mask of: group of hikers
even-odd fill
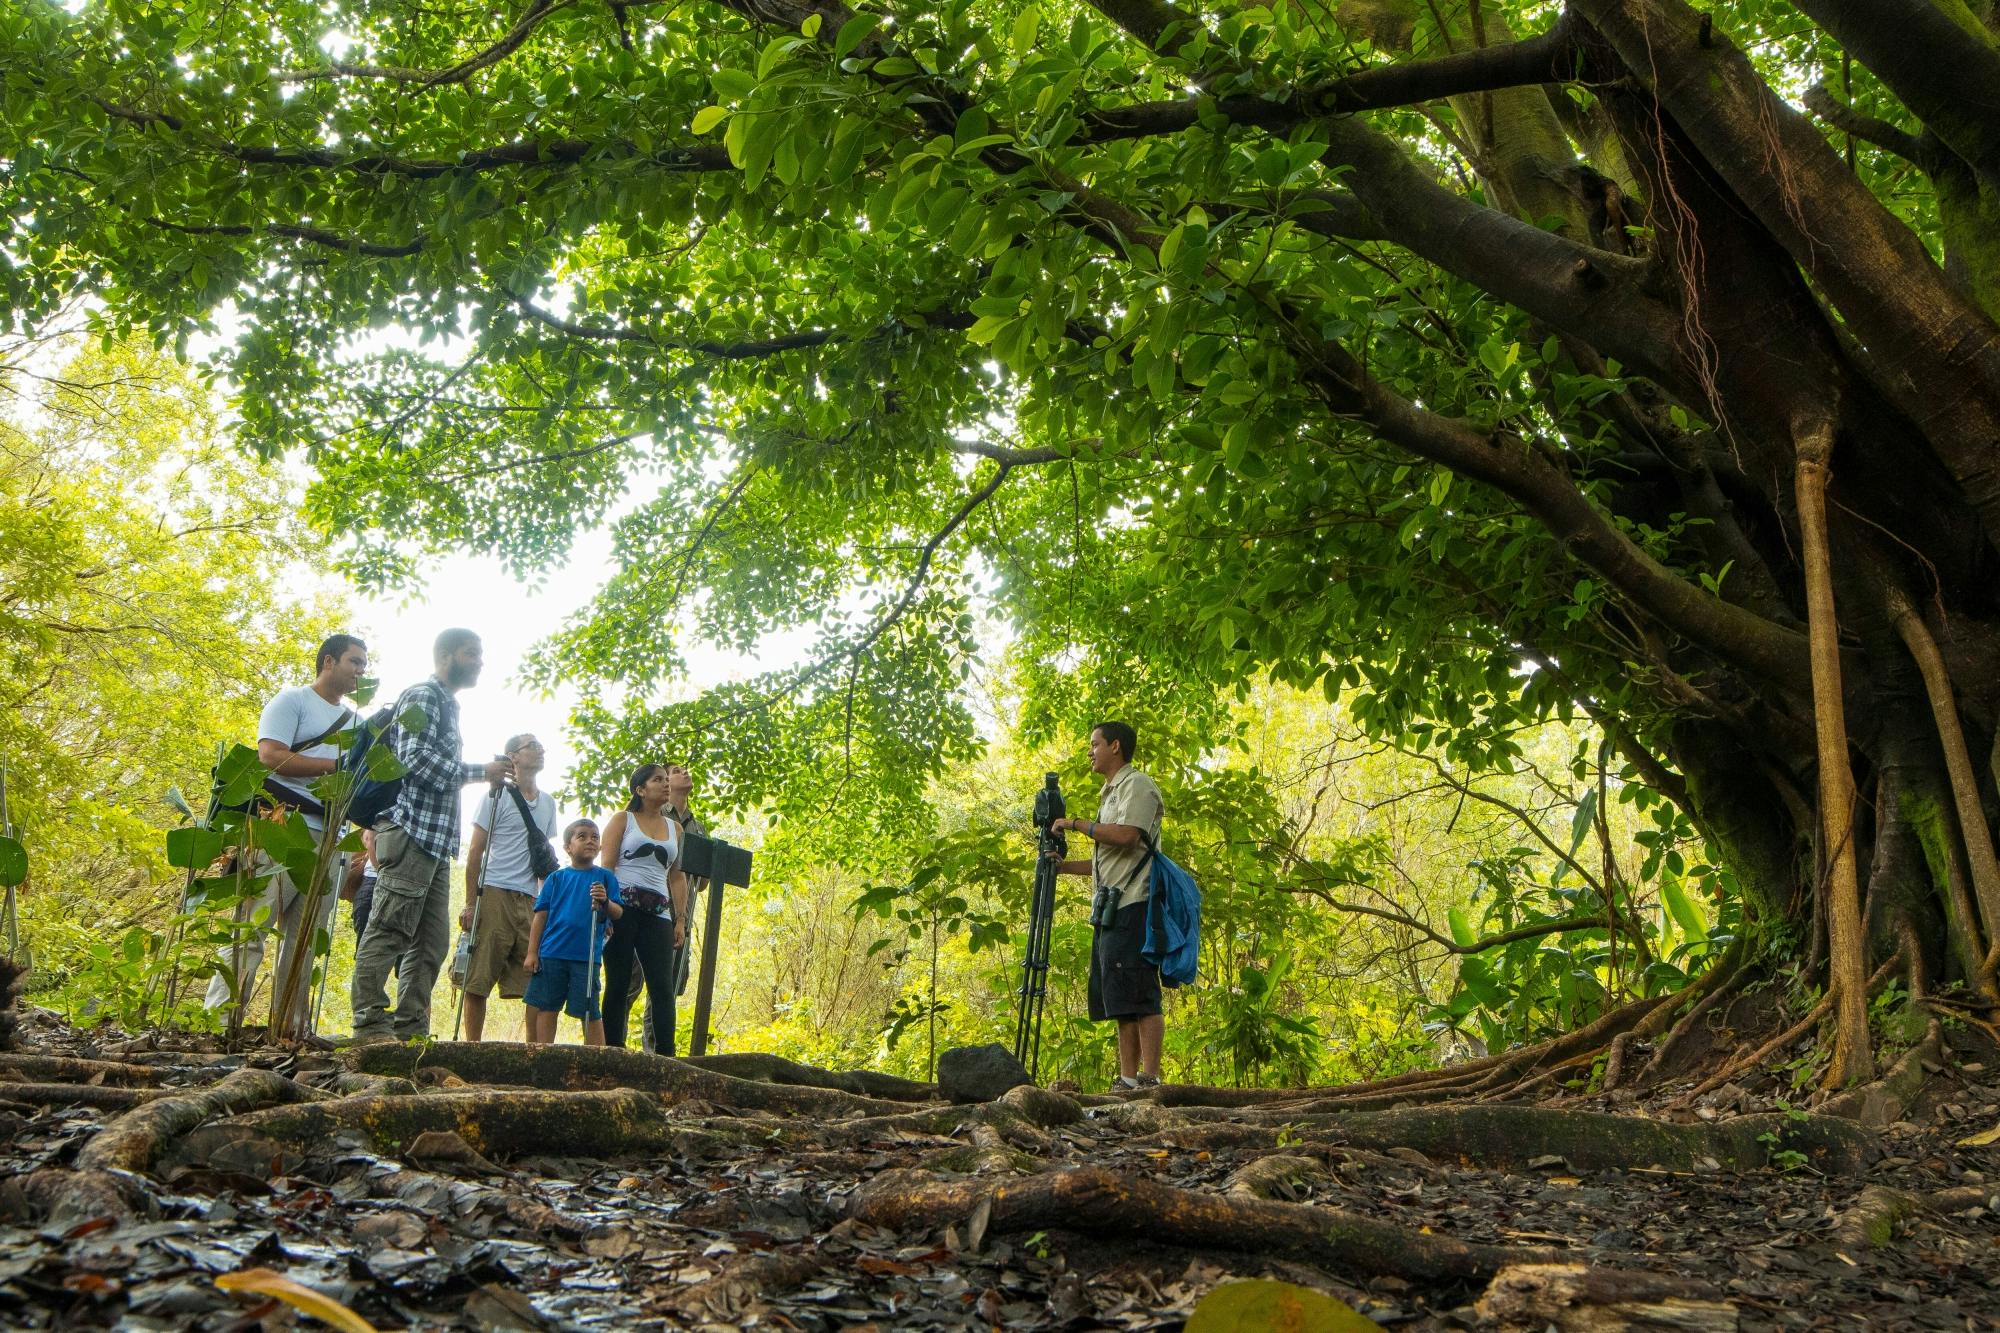
[[[392,804],[363,834],[364,850],[350,859],[339,896],[352,902],[357,943],[351,990],[355,1041],[425,1039],[432,1034],[431,997],[451,944],[451,869],[460,849],[462,791],[484,783],[466,861],[462,998],[465,1038],[483,1040],[491,993],[524,1001],[527,1040],[553,1042],[561,1012],[580,1020],[588,1043],[625,1046],[631,1008],[643,986],[648,1002],[644,1049],[673,1054],[676,996],[687,978],[687,924],[700,883],[683,868],[689,836],[708,833],[688,809],[693,777],[683,764],[646,763],[629,775],[629,801],[603,825],[577,818],[562,830],[563,865],[550,849],[557,807],[538,783],[546,753],[535,735],[515,734],[491,762],[464,760],[456,695],[476,684],[484,664],[480,638],[468,629],[447,629],[434,642],[434,673],[399,696],[377,743],[389,745],[405,771]],[[1094,841],[1090,859],[1058,860],[1058,873],[1091,877],[1095,888],[1088,1000],[1090,1019],[1116,1023],[1120,1087],[1157,1085],[1164,1028],[1160,969],[1147,956],[1149,869],[1165,812],[1159,787],[1134,765],[1138,736],[1128,723],[1108,720],[1090,729],[1090,767],[1104,781],[1097,820],[1057,818],[1053,832],[1080,832]],[[326,816],[310,786],[341,763],[338,736],[359,720],[344,704],[368,670],[367,646],[358,637],[338,633],[319,645],[312,683],[279,691],[262,710],[257,751],[276,801],[298,810],[317,834]],[[269,877],[258,903],[270,932],[280,935],[279,976],[291,975],[292,957],[322,929],[335,897],[323,893],[309,923],[306,895],[282,866],[259,852],[252,871]],[[261,933],[240,947],[234,979],[217,974],[206,997],[211,1008],[239,1002],[252,991],[263,948]],[[308,987],[291,996],[290,1030],[307,1031]],[[398,986],[393,1007],[386,988],[393,972]]]
[[[499,757],[483,763],[464,760],[457,695],[476,684],[484,665],[481,639],[469,629],[448,629],[434,643],[434,673],[399,695],[375,744],[388,746],[404,769],[391,804],[362,835],[363,849],[348,858],[337,897],[352,902],[356,945],[351,990],[354,1041],[429,1038],[432,995],[451,945],[452,866],[460,850],[463,791],[473,784],[491,787],[478,805],[466,861],[461,986],[465,1038],[483,1040],[491,994],[525,1002],[524,1027],[529,1042],[553,1042],[561,1013],[580,1020],[588,1043],[625,1045],[632,1008],[643,987],[647,1005],[643,1047],[673,1053],[676,997],[687,978],[687,922],[702,881],[690,879],[683,866],[688,837],[708,833],[689,808],[693,777],[683,764],[647,763],[630,774],[628,803],[604,824],[578,818],[562,829],[563,864],[550,849],[557,817],[554,798],[538,786],[545,749],[532,733],[512,736]],[[354,635],[336,634],[318,646],[312,683],[281,690],[266,703],[259,721],[257,757],[268,773],[266,806],[298,811],[316,836],[329,816],[311,786],[342,763],[338,737],[361,721],[343,702],[358,688],[368,668],[367,645]],[[205,1001],[214,1009],[241,1002],[253,992],[267,933],[280,937],[277,976],[292,975],[294,955],[325,928],[336,894],[319,893],[316,906],[286,868],[260,850],[249,867],[266,882],[246,914],[266,924],[232,950],[233,966],[212,978]],[[272,1020],[294,1031],[307,1031],[310,991],[300,985]]]

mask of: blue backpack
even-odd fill
[[[1189,872],[1155,848],[1152,838],[1141,828],[1140,835],[1147,848],[1150,865],[1150,885],[1142,960],[1158,968],[1162,984],[1169,987],[1189,986],[1197,980],[1201,902],[1201,891]]]

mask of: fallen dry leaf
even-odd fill
[[[255,1268],[216,1276],[215,1285],[221,1290],[275,1298],[346,1333],[377,1333],[373,1325],[339,1301],[303,1285],[271,1269]]]

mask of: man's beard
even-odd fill
[[[476,681],[480,668],[458,663],[452,663],[447,670],[446,683],[454,688],[464,688],[470,686]]]

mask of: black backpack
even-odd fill
[[[397,710],[393,704],[379,710],[362,723],[353,743],[341,760],[341,768],[355,779],[346,818],[358,827],[370,829],[386,815],[397,799],[405,769],[391,747],[381,742],[382,735],[396,722]]]

